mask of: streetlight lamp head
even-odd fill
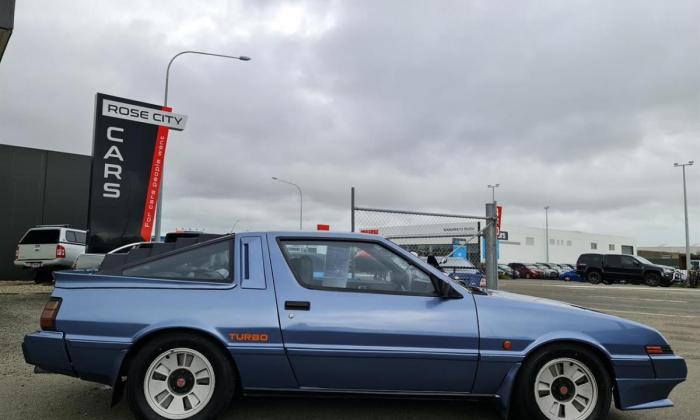
[[[677,163],[678,162],[674,163],[674,167],[678,167],[680,165]]]
[[[250,57],[246,56],[238,56],[239,60],[244,61],[250,61],[251,59]]]
[[[692,160],[687,163],[692,166],[694,163],[694,161]]]
[[[272,178],[273,180],[277,180],[278,178],[273,176]]]

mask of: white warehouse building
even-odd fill
[[[584,253],[621,254],[627,254],[636,255],[636,240],[630,237],[565,230],[553,229],[549,228],[549,261],[555,263],[565,263],[574,264],[580,255]],[[509,226],[507,230],[509,239],[499,241],[499,262],[507,263],[514,262],[545,262],[547,253],[546,240],[546,233],[544,228],[521,227]]]
[[[424,225],[380,227],[362,230],[367,232],[380,234],[409,250],[425,255],[432,254],[438,256],[444,256],[458,249],[461,243],[468,242],[467,251],[472,261],[479,259],[483,260],[483,246],[476,235],[480,226],[475,223],[448,223]],[[630,237],[614,235],[555,229],[549,228],[549,262],[574,264],[582,253],[625,254],[637,255],[636,239]],[[498,263],[522,262],[526,263],[547,262],[546,232],[544,228],[509,226],[502,233],[503,237],[499,242]]]

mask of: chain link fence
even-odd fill
[[[475,266],[479,267],[481,262],[481,237],[482,219],[464,215],[443,214],[401,210],[355,207],[353,211],[355,224],[353,231],[358,232],[381,235],[408,250],[414,252],[423,258],[433,254],[439,259],[443,257],[464,258],[472,262]]]

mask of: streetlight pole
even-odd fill
[[[169,62],[166,71],[164,95],[164,106],[167,106],[168,102],[169,82],[169,74],[173,61],[180,56],[186,54],[194,54],[210,56],[223,58],[234,59],[242,61],[251,61],[250,57],[244,56],[233,56],[196,51],[189,51],[183,51],[173,56]],[[164,159],[161,165],[161,179],[157,203],[156,217],[154,231],[155,229],[154,235],[156,240],[160,240],[161,232],[162,209],[163,195],[164,171]]]
[[[545,230],[545,234],[546,254],[546,260],[545,262],[549,263],[549,239],[548,218],[548,212],[550,208],[550,206],[546,206],[544,207],[545,211],[545,224],[546,222]]]
[[[299,215],[299,230],[303,230],[303,226],[302,222],[303,218],[303,197],[301,188],[296,184],[292,182],[286,180],[280,179],[276,177],[272,177],[272,179],[286,184],[294,186],[298,190],[300,202]]]
[[[490,184],[486,187],[492,189],[492,202],[495,202],[495,189],[501,185],[499,183],[492,185]]]
[[[683,192],[684,202],[685,224],[685,240],[686,262],[686,270],[690,271],[691,267],[691,257],[689,235],[688,211],[687,202],[686,179],[686,166],[691,166],[695,163],[692,160],[684,164],[674,163],[674,167],[682,167],[683,179]]]

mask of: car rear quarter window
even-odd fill
[[[164,256],[160,258],[141,263],[127,268],[122,271],[122,276],[182,280],[212,282],[228,282],[232,281],[231,252],[231,239],[183,250],[174,254]]]
[[[602,255],[598,254],[582,254],[579,258],[577,264],[578,265],[600,265],[602,262]]]
[[[19,244],[55,244],[59,242],[60,233],[60,229],[37,229],[33,230],[29,230],[21,240]]]
[[[65,233],[65,241],[69,243],[84,245],[85,243],[86,236],[84,232],[69,230],[68,229]]]

